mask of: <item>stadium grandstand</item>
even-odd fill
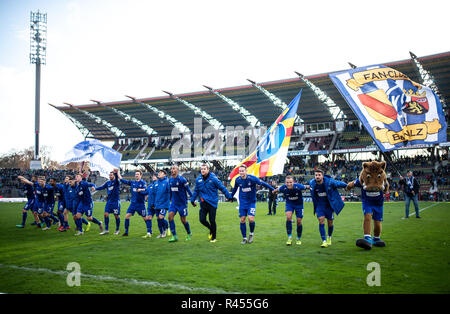
[[[294,174],[300,182],[312,179],[314,168],[320,166],[328,170],[331,175],[345,181],[356,179],[360,170],[362,160],[380,159],[381,155],[372,139],[329,78],[329,73],[325,73],[305,76],[298,72],[296,77],[281,80],[259,83],[249,80],[250,84],[241,86],[215,89],[207,86],[201,91],[175,95],[169,92],[162,96],[138,99],[127,95],[126,100],[104,103],[93,99],[91,104],[77,105],[66,103],[62,106],[52,105],[73,123],[85,137],[113,143],[112,147],[122,153],[122,171],[125,177],[134,175],[129,169],[141,165],[146,171],[144,175],[147,181],[156,168],[166,167],[175,162],[179,163],[185,177],[192,182],[197,173],[194,169],[199,162],[208,161],[221,180],[227,183],[229,174],[236,162],[242,160],[249,151],[250,134],[232,137],[232,152],[225,145],[227,128],[253,128],[261,130],[270,126],[299,91],[303,90],[292,135],[284,174],[273,178],[280,182],[285,174]],[[396,169],[387,166],[393,190],[398,190],[398,169],[404,176],[407,169],[413,169],[421,184],[421,199],[427,199],[437,190],[436,198],[447,199],[450,189],[448,181],[448,147],[450,142],[404,148],[389,154]],[[381,64],[402,72],[412,80],[436,89],[443,105],[445,116],[448,124],[448,105],[450,101],[450,52],[418,57],[411,53],[411,58]],[[173,158],[172,150],[179,139],[189,139],[189,153],[182,158]],[[203,134],[199,144],[201,153],[197,154],[195,136],[200,130]],[[420,149],[413,157],[405,153],[407,149]],[[218,148],[215,144],[215,131],[222,140]],[[346,197],[353,199],[349,191]],[[173,134],[175,127],[179,130]]]

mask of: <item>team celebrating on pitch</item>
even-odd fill
[[[111,171],[108,180],[99,187],[87,182],[82,172],[73,177],[66,176],[63,184],[58,184],[52,177],[47,184],[45,177],[32,176],[31,181],[22,176],[17,177],[23,183],[26,196],[28,200],[22,211],[22,223],[16,227],[24,228],[28,211],[32,211],[35,221],[33,225],[48,231],[52,224],[58,224],[58,231],[64,232],[70,229],[68,217],[71,212],[76,228],[75,236],[80,236],[89,231],[92,223],[98,224],[101,236],[109,233],[109,216],[113,213],[115,220],[115,235],[119,235],[121,206],[120,195],[120,185],[128,185],[131,189],[131,201],[125,216],[125,231],[121,236],[128,237],[130,226],[130,218],[137,212],[143,219],[148,232],[142,238],[149,238],[153,237],[152,218],[156,218],[159,231],[157,238],[170,237],[169,242],[178,241],[174,217],[178,212],[186,233],[186,241],[191,240],[192,234],[188,219],[188,200],[195,207],[199,201],[199,220],[209,231],[208,239],[212,243],[216,242],[217,231],[216,216],[218,205],[218,190],[222,192],[230,203],[238,192],[240,227],[243,245],[254,242],[256,203],[256,185],[262,186],[276,194],[281,193],[285,196],[286,232],[288,237],[286,245],[292,245],[292,224],[294,211],[297,219],[296,245],[301,245],[303,210],[303,190],[310,189],[315,214],[318,218],[322,249],[332,244],[334,214],[338,215],[346,205],[337,189],[361,187],[364,237],[356,241],[356,245],[367,250],[373,246],[382,247],[386,244],[381,239],[381,226],[383,219],[383,197],[389,187],[385,174],[386,162],[363,162],[363,168],[358,179],[347,184],[332,178],[319,169],[315,170],[313,179],[306,185],[295,183],[293,176],[286,176],[284,185],[275,188],[254,176],[247,173],[247,167],[243,164],[239,166],[239,174],[230,193],[206,164],[202,165],[193,191],[190,190],[188,181],[180,175],[178,166],[172,165],[169,179],[165,170],[160,170],[157,176],[153,174],[152,183],[148,187],[140,170],[135,171],[135,180],[127,180],[122,178],[118,169]],[[104,223],[93,216],[93,201],[91,191],[107,190],[107,200],[104,212]],[[56,199],[58,203],[56,217],[54,211]],[[373,237],[371,230],[371,220],[374,220]],[[328,234],[325,229],[325,218],[328,226]],[[247,237],[247,219],[250,230]]]

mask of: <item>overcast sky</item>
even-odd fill
[[[294,71],[309,75],[346,69],[349,61],[360,66],[406,59],[411,51],[420,57],[450,50],[448,14],[450,6],[448,1],[332,1],[288,1],[238,0],[216,1],[212,0],[172,1],[103,0],[43,1],[0,0],[0,131],[1,137],[0,154],[34,145],[34,94],[35,66],[29,63],[30,39],[29,25],[30,11],[39,11],[48,13],[48,39],[47,64],[42,68],[40,144],[52,147],[52,158],[61,161],[66,151],[84,139],[77,128],[58,111],[46,104],[62,105],[64,101],[75,104],[89,104],[91,99],[106,101],[126,100],[125,94],[141,98],[165,95],[160,90],[167,90],[176,93],[203,91],[202,84],[218,88],[248,84],[247,78],[263,82],[295,77]]]

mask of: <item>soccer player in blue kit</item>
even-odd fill
[[[244,164],[239,167],[239,177],[236,178],[234,187],[231,193],[233,197],[239,188],[239,207],[240,227],[241,233],[243,237],[241,244],[252,243],[254,234],[255,224],[256,202],[256,185],[260,185],[268,189],[273,191],[274,187],[261,180],[255,176],[247,174],[247,168]],[[249,237],[247,241],[246,220],[248,216],[249,228]]]
[[[32,183],[31,185],[26,183],[23,181],[24,177],[18,175],[18,179],[23,183],[23,187],[24,193],[27,199],[27,202],[23,208],[22,213],[22,223],[18,225],[15,226],[19,228],[24,228],[25,226],[26,221],[28,212],[28,210],[33,210],[35,201],[35,195],[34,186],[37,181],[37,177],[33,175],[30,182]],[[39,224],[39,220],[36,215],[35,220],[37,225]]]
[[[71,213],[75,223],[76,207],[73,206],[77,197],[76,194],[76,185],[75,180],[73,176],[66,176],[64,185],[65,187],[64,198],[65,196],[65,203],[66,207],[63,214],[64,216],[64,223],[62,228],[60,228],[60,231],[63,232],[69,229],[70,229],[70,227],[68,223],[68,214]]]
[[[174,217],[178,212],[180,216],[180,219],[184,226],[187,233],[186,241],[191,240],[191,232],[189,223],[187,220],[188,211],[187,210],[187,193],[191,198],[192,194],[187,181],[183,176],[179,175],[179,168],[176,164],[171,167],[171,178],[169,179],[170,193],[170,203],[168,219],[170,228],[172,233],[172,237],[168,242],[173,242],[178,241],[178,239],[175,226]]]
[[[76,211],[75,221],[77,226],[78,232],[77,231],[76,236],[83,235],[82,222],[82,215],[85,214],[88,220],[93,222],[99,225],[100,230],[102,233],[103,229],[102,222],[97,220],[96,218],[92,216],[93,212],[93,202],[91,194],[90,187],[94,186],[94,184],[88,182],[83,180],[82,176],[79,172],[75,177],[77,184],[76,189],[78,204]]]
[[[290,175],[285,178],[285,184],[278,188],[273,191],[273,193],[280,193],[284,194],[286,201],[286,207],[285,211],[286,217],[286,230],[288,237],[286,244],[288,246],[292,244],[292,217],[294,211],[297,219],[297,233],[296,244],[301,246],[301,239],[303,228],[302,222],[303,214],[303,200],[302,191],[308,189],[309,189],[309,185],[305,185],[294,183],[294,178]]]
[[[60,229],[66,226],[63,226],[64,222],[64,215],[65,203],[64,192],[65,188],[63,184],[57,184],[55,178],[50,178],[49,183],[54,189],[55,196],[58,198],[57,213],[58,218],[59,220],[58,225],[59,225],[57,230],[60,231],[62,230]]]
[[[105,230],[99,234],[104,235],[109,233],[109,214],[114,214],[116,225],[116,230],[113,234],[117,235],[119,234],[120,220],[120,211],[121,207],[120,196],[120,183],[118,175],[118,169],[116,168],[109,173],[109,180],[102,185],[98,187],[95,186],[91,188],[93,191],[98,190],[107,190],[107,201],[105,206],[104,217]]]
[[[337,189],[340,188],[346,188],[348,184],[333,179],[329,176],[324,174],[323,170],[318,169],[314,171],[314,178],[310,182],[311,197],[313,201],[314,211],[317,215],[319,223],[319,229],[322,240],[321,248],[325,248],[331,245],[331,238],[334,228],[333,224],[334,216],[334,212],[338,215],[345,205]],[[328,237],[326,237],[325,228],[325,218],[327,219],[328,227]]]
[[[150,216],[157,216],[157,222],[160,233],[156,238],[163,238],[168,235],[169,225],[165,217],[170,205],[170,191],[169,182],[167,178],[167,174],[165,170],[160,170],[158,173],[158,177],[157,181],[153,183],[152,196],[153,201],[150,213]]]
[[[146,189],[140,189],[140,192],[144,195],[146,195],[147,201],[147,206],[146,217],[143,219],[146,221],[147,229],[147,234],[142,237],[143,238],[151,238],[152,236],[152,221],[154,213],[154,196],[153,192],[154,184],[156,183],[157,179],[157,178],[156,174],[152,174],[152,183],[150,183]]]
[[[146,220],[145,194],[142,192],[146,190],[146,184],[142,177],[143,174],[141,170],[135,170],[135,181],[127,180],[122,178],[119,172],[118,173],[119,178],[121,183],[124,184],[129,185],[131,189],[131,202],[127,211],[125,219],[125,231],[121,236],[128,236],[129,231],[130,219],[131,215],[133,217],[136,211],[143,219],[147,226],[147,230],[151,230],[151,221]]]

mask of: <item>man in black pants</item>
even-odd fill
[[[267,215],[272,215],[272,211],[273,211],[273,215],[276,215],[277,199],[277,194],[272,193],[272,190],[269,190],[268,195],[268,207],[269,211]],[[276,183],[273,179],[271,182],[271,186],[275,189],[277,188]]]
[[[195,187],[191,199],[191,203],[195,208],[197,197],[200,201],[199,220],[205,226],[209,229],[209,239],[212,243],[216,242],[216,232],[217,228],[215,220],[216,212],[218,204],[218,190],[222,191],[228,200],[232,201],[232,197],[226,188],[214,174],[209,171],[209,167],[206,163],[201,166],[201,175],[196,180]],[[209,213],[209,222],[205,219]]]

